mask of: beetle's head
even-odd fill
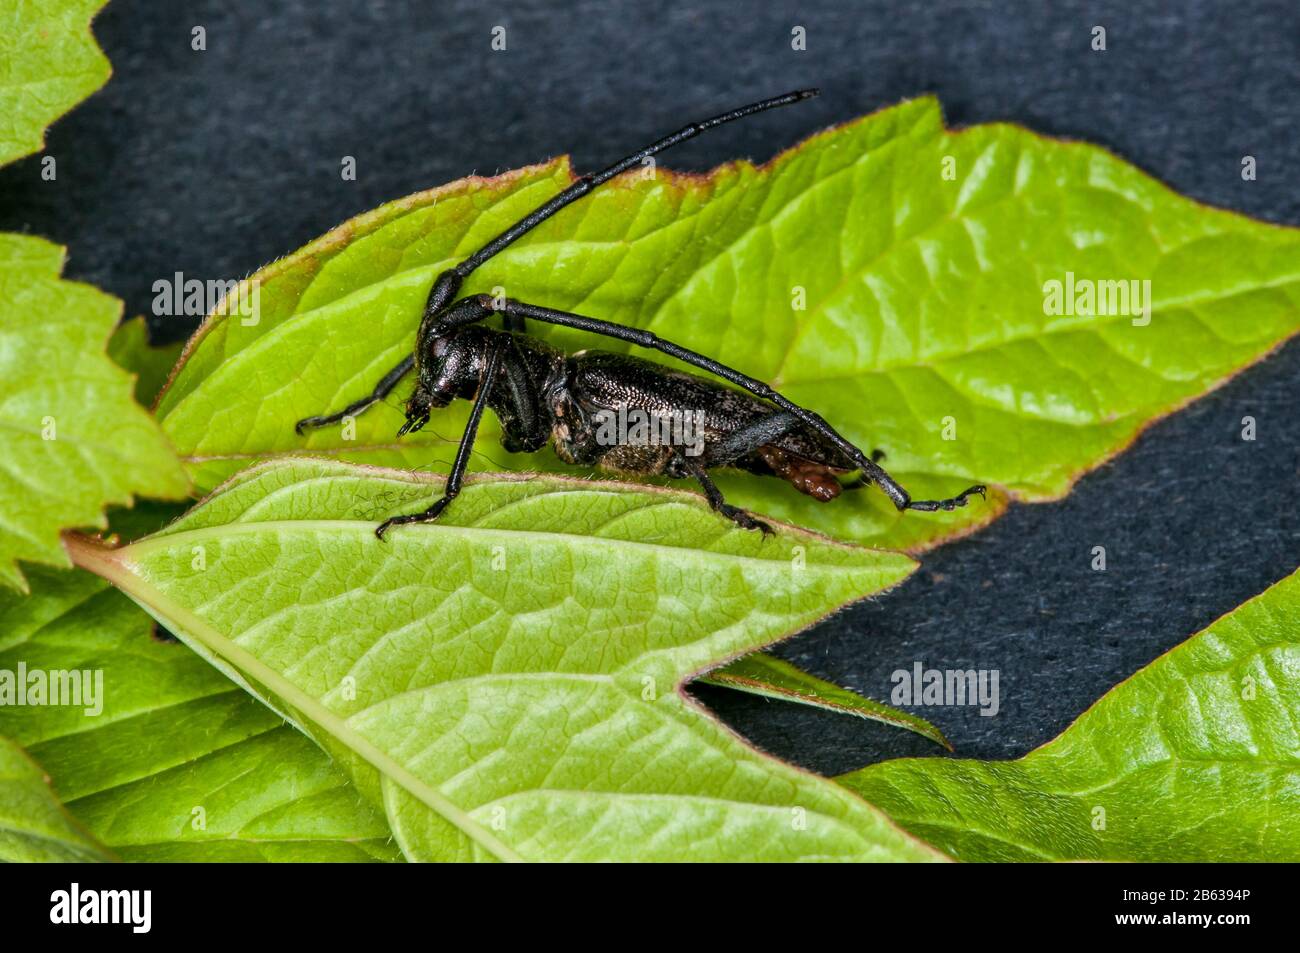
[[[422,326],[416,345],[416,386],[406,403],[406,420],[398,432],[399,436],[418,431],[427,423],[432,409],[445,407],[454,399],[472,399],[477,390],[487,352],[491,332],[478,326],[462,326],[444,334],[435,335]]]

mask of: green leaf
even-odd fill
[[[135,394],[137,402],[150,407],[163,387],[184,346],[183,341],[160,346],[151,345],[146,322],[141,315],[120,324],[114,332],[108,343],[108,355],[120,366],[136,375]]]
[[[0,0],[0,166],[43,148],[45,129],[54,121],[103,85],[111,74],[111,67],[90,32],[90,22],[107,0]]]
[[[1298,572],[1230,613],[1109,692],[1058,738],[1017,761],[995,762],[931,759],[903,759],[877,764],[840,779],[920,837],[963,860],[1300,861],[1300,576]]]
[[[54,796],[40,767],[10,740],[0,737],[0,862],[80,862],[113,860],[112,856],[73,821]]]
[[[62,528],[105,525],[102,508],[108,503],[129,503],[135,494],[164,498],[184,497],[189,490],[185,474],[154,420],[133,401],[131,377],[109,360],[104,348],[120,314],[121,302],[89,286],[62,280],[63,248],[38,239],[15,235],[0,235],[0,435],[0,583],[27,589],[17,559],[63,566],[70,565],[58,539]]]
[[[99,712],[88,714],[85,705],[0,705],[0,732],[21,741],[45,766],[69,810],[122,859],[140,861],[296,861],[400,859],[385,823],[317,746],[182,645],[151,639],[151,618],[92,574],[32,568],[32,596],[0,592],[0,672],[85,672],[102,679]]]
[[[927,721],[909,713],[885,705],[807,673],[781,659],[766,653],[755,653],[736,660],[703,676],[699,680],[712,685],[729,688],[768,698],[789,701],[878,721],[908,729],[922,735],[951,750],[952,746],[939,729]]]
[[[443,491],[438,479],[319,461],[291,461],[247,472],[159,534],[114,551],[79,540],[76,561],[114,582],[215,664],[312,733],[386,814],[400,845],[410,859],[933,859],[939,856],[903,835],[857,797],[837,785],[761,755],[684,698],[680,686],[689,675],[805,627],[835,608],[899,582],[915,566],[906,556],[851,547],[788,528],[771,538],[737,529],[687,493],[554,478],[487,477],[473,480],[436,525],[398,527],[382,542],[373,535],[377,518],[426,506]]]
[[[1124,448],[1145,426],[1208,390],[1294,334],[1300,321],[1300,233],[1197,205],[1096,146],[1050,140],[1006,124],[947,132],[936,100],[924,97],[817,135],[762,168],[733,162],[704,177],[663,172],[625,177],[556,216],[475,274],[465,293],[502,288],[512,297],[647,328],[772,383],[792,399],[815,409],[865,449],[885,449],[887,467],[918,496],[947,495],[977,480],[1028,501],[1059,498],[1083,472]],[[162,420],[200,486],[208,487],[257,459],[303,451],[395,467],[446,465],[465,418],[464,406],[439,412],[424,433],[398,441],[403,391],[357,420],[355,439],[336,429],[295,436],[293,422],[357,398],[410,350],[433,276],[573,180],[565,159],[489,179],[469,179],[382,206],[258,272],[258,319],[213,317],[201,328],[160,406]],[[719,484],[734,502],[842,538],[908,549],[992,520],[1006,504],[1003,491],[954,514],[898,514],[878,492],[851,493],[825,507],[772,479],[732,475]],[[1151,279],[1151,322],[1135,327],[1130,316],[1045,315],[1045,285],[1069,275],[1092,280]],[[512,458],[496,444],[490,420],[478,444],[480,469],[559,469],[551,452]],[[567,348],[624,346],[575,332],[545,332]]]

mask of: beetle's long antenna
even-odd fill
[[[430,289],[417,339],[417,348],[423,346],[428,333],[436,335],[444,310],[451,304],[466,277],[478,267],[551,216],[594,189],[649,157],[712,128],[749,115],[801,101],[819,95],[817,88],[796,91],[741,107],[703,121],[690,124],[621,160],[598,173],[582,176],[570,186],[497,236],[454,267],[438,275]],[[414,367],[414,358],[409,356],[385,374],[369,396],[356,401],[337,413],[309,417],[299,421],[295,428],[300,435],[307,429],[337,423],[348,415],[359,414],[388,395],[396,385]],[[507,330],[523,331],[522,320],[513,319]]]
[[[619,161],[599,172],[582,176],[570,186],[497,236],[452,269],[463,279],[469,276],[475,269],[554,214],[614,177],[639,164],[645,159],[710,129],[738,119],[770,109],[795,103],[819,95],[819,89],[807,89],[796,91],[741,107],[700,122],[692,123]]]

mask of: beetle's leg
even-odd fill
[[[877,483],[899,510],[911,509],[924,511],[951,510],[965,505],[971,495],[985,496],[985,485],[973,485],[950,499],[916,501],[878,464],[836,431],[819,415],[790,401],[764,382],[748,376],[706,356],[661,338],[649,331],[628,327],[611,322],[507,299],[503,302],[496,301],[489,295],[477,295],[461,299],[449,306],[440,319],[442,331],[481,320],[494,311],[511,312],[546,323],[578,329],[625,341],[666,354],[709,372],[794,415],[799,422],[824,436],[851,460],[866,481]]]
[[[867,488],[873,485],[873,481],[861,475],[852,480],[841,485],[842,490],[847,491]],[[872,450],[870,457],[873,462],[879,464],[886,456],[885,451],[878,448]]]
[[[546,445],[550,430],[542,418],[537,389],[514,339],[508,339],[502,347],[499,373],[505,386],[507,406],[497,411],[502,423],[501,443],[510,452],[533,452]]]
[[[500,355],[499,347],[492,346],[466,428],[463,434],[452,466],[447,478],[443,496],[422,512],[388,518],[375,529],[376,536],[382,540],[386,531],[396,525],[434,521],[460,492],[464,475],[468,465],[476,435],[489,394],[495,381]]]
[[[983,499],[986,495],[987,489],[983,484],[971,486],[952,498],[936,500],[912,500],[909,493],[882,469],[875,480],[900,510],[907,509],[930,512],[942,510],[949,511],[965,506],[971,496],[978,495]]]
[[[774,533],[772,527],[741,508],[726,503],[721,492],[708,474],[704,466],[697,462],[686,460],[683,464],[683,470],[699,482],[712,509],[731,520],[742,528],[760,530],[765,537]]]
[[[305,429],[322,427],[339,422],[345,417],[358,415],[385,398],[414,366],[414,355],[407,357],[385,374],[375,386],[371,394],[366,397],[352,403],[340,411],[330,414],[305,418],[295,423],[295,429],[298,434],[303,434]]]
[[[763,446],[781,438],[799,425],[798,417],[788,412],[778,411],[745,426],[709,447],[706,452],[708,465],[715,467],[725,466]]]
[[[910,509],[920,511],[950,511],[966,505],[970,496],[978,495],[982,498],[986,497],[987,488],[982,484],[969,487],[955,497],[937,500],[913,500],[908,492],[882,468],[878,468],[879,474],[874,476],[860,475],[852,481],[841,486],[844,491],[856,490],[868,487],[874,483],[878,484],[900,510]],[[873,462],[877,462],[884,457],[883,451],[874,450],[871,458]]]
[[[789,482],[796,490],[822,502],[827,502],[838,497],[843,487],[836,478],[838,468],[785,453],[777,441],[800,426],[800,421],[795,415],[785,411],[774,412],[741,428],[709,446],[703,462],[705,466],[714,467],[732,465],[741,458],[751,454],[764,462],[770,475]]]
[[[912,500],[909,493],[882,468],[878,476],[870,477],[861,475],[849,482],[842,485],[841,490],[848,491],[857,490],[869,487],[874,483],[879,485],[900,510],[910,509],[920,511],[949,511],[965,506],[970,496],[978,495],[982,498],[986,497],[987,488],[982,484],[969,487],[953,498],[937,500]],[[873,452],[873,460],[879,459]]]

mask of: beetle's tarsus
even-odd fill
[[[714,511],[727,518],[742,528],[761,531],[764,537],[775,534],[773,528],[763,521],[758,519],[742,508],[726,503],[721,492],[709,476],[706,469],[696,462],[689,462],[680,457],[681,471],[695,478],[701,486],[710,506]]]
[[[333,413],[307,417],[300,420],[295,424],[295,432],[301,436],[307,428],[318,428],[340,422],[346,417],[359,415],[388,396],[400,381],[414,366],[414,354],[407,356],[384,375],[367,396],[351,403],[341,410]]]
[[[418,513],[392,517],[384,521],[376,528],[375,533],[380,540],[384,540],[384,534],[393,526],[436,521],[454,497],[444,496],[425,510]]]
[[[769,536],[775,535],[775,530],[767,523],[758,519],[743,509],[725,503],[718,511],[742,528],[752,530],[759,530],[765,538]]]
[[[954,497],[940,500],[910,500],[898,508],[930,512],[939,511],[952,511],[957,508],[966,506],[970,496],[977,495],[987,499],[987,489],[985,485],[978,484],[970,487]]]

